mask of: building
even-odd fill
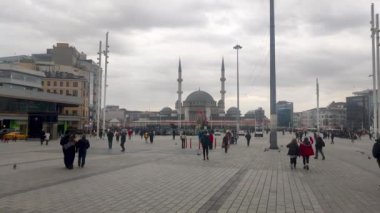
[[[38,137],[42,129],[51,133],[52,138],[57,137],[59,132],[62,132],[67,124],[66,122],[73,118],[69,115],[65,115],[63,109],[66,107],[76,107],[81,104],[82,100],[80,97],[68,96],[59,94],[47,93],[43,91],[42,82],[45,75],[44,73],[24,68],[17,65],[8,63],[6,64],[2,63],[0,66],[0,104],[0,120],[1,128],[11,128],[24,133],[28,134],[30,138]]]
[[[358,130],[365,129],[369,130],[370,126],[370,118],[373,117],[369,106],[370,106],[371,99],[370,96],[366,95],[355,95],[357,96],[346,97],[347,117],[347,128],[351,129],[352,130]]]
[[[277,104],[276,108],[277,110],[277,127],[282,128],[288,128],[293,127],[293,104],[292,102],[282,101],[278,101]]]
[[[346,127],[346,104],[342,102],[333,102],[326,107],[319,108],[319,126],[321,130],[342,129]],[[294,128],[313,129],[317,130],[317,108],[312,109],[301,112],[295,113],[293,115]]]

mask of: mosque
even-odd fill
[[[199,124],[205,121],[211,122],[214,121],[237,119],[236,118],[238,111],[236,107],[232,107],[228,109],[226,115],[225,106],[225,93],[226,95],[225,84],[226,79],[225,76],[225,72],[224,59],[222,59],[221,72],[220,83],[221,81],[221,89],[220,91],[221,97],[219,101],[215,101],[215,100],[210,94],[205,91],[200,90],[194,91],[188,95],[186,99],[182,102],[182,83],[183,81],[182,76],[182,72],[181,61],[179,61],[178,72],[178,88],[177,95],[178,93],[178,98],[175,104],[175,110],[172,110],[168,107],[166,107],[160,112],[165,113],[170,111],[175,113],[184,124]]]

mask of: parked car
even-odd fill
[[[222,134],[223,133],[219,130],[215,130],[214,133],[215,136],[221,136]]]
[[[0,132],[0,138],[1,140],[3,136],[8,133],[16,131],[13,129],[5,128],[7,129],[1,129]]]
[[[3,139],[10,140],[15,140],[13,139],[20,140],[25,140],[27,139],[27,135],[19,132],[12,132],[5,134],[3,137]]]
[[[247,133],[243,130],[239,130],[238,134],[239,136],[243,136]]]

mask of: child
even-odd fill
[[[296,139],[292,139],[292,141],[286,146],[289,150],[288,149],[288,154],[290,158],[291,169],[295,169],[296,167],[296,162],[297,158],[299,155],[299,147]]]

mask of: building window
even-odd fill
[[[47,81],[47,86],[50,86],[50,81]]]
[[[66,90],[66,95],[70,95],[69,92],[69,90]]]
[[[41,81],[41,85],[44,86],[44,81]]]
[[[69,82],[66,82],[66,87],[69,87]]]
[[[47,92],[50,93],[50,89],[47,89]]]
[[[61,80],[60,85],[60,87],[63,87],[63,82]]]
[[[73,87],[78,87],[78,82],[73,82]]]
[[[53,83],[54,86],[57,86],[57,82],[55,80]]]
[[[77,90],[73,90],[73,96],[78,96],[78,91]]]
[[[57,92],[57,90],[54,90],[55,95]]]
[[[63,90],[60,90],[60,94],[62,95],[63,94]]]
[[[73,115],[77,115],[77,110],[73,110],[72,113]]]

